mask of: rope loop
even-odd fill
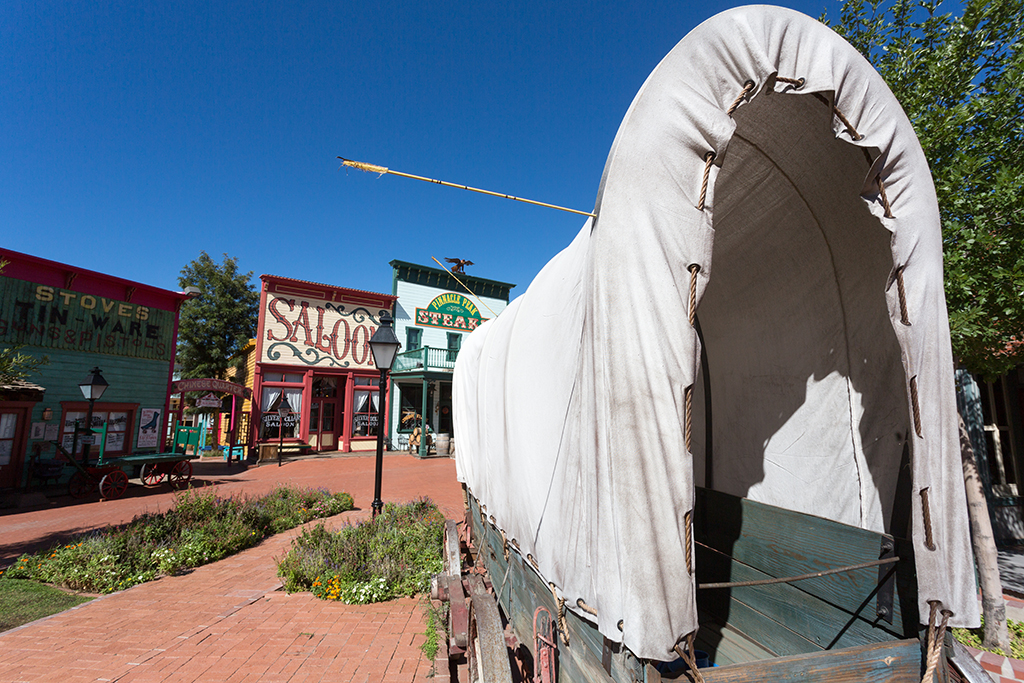
[[[688,665],[690,676],[695,683],[706,683],[697,665],[694,650],[695,650],[694,643],[696,631],[694,631],[684,637],[686,648],[680,648],[678,644],[674,646],[674,650],[684,661]]]
[[[565,599],[558,596],[554,582],[549,582],[549,587],[555,600],[557,607],[557,619],[560,637],[565,645],[569,646],[569,640],[567,624],[565,616]]]
[[[696,207],[697,209],[702,211],[704,208],[709,180],[710,170],[716,157],[715,151],[709,151],[704,155],[705,165],[698,203]]]
[[[582,598],[578,598],[576,602],[578,608],[591,615],[597,617],[598,613],[596,609],[588,605]]]
[[[929,500],[929,489],[925,488],[920,491],[922,503],[922,512],[925,535],[925,545],[928,550],[933,551],[937,548],[934,542],[931,520]]]
[[[930,609],[928,632],[928,638],[926,652],[926,667],[921,683],[932,683],[933,677],[937,667],[944,644],[945,634],[949,619],[953,614],[949,609],[941,609],[941,601],[932,600],[928,602]],[[936,624],[936,616],[941,613],[942,621]]]
[[[746,99],[751,91],[756,87],[756,83],[752,80],[748,79],[744,84],[743,90],[737,97],[727,111],[727,115],[731,117],[742,101]]]
[[[786,77],[776,76],[776,81],[786,83],[794,86],[794,89],[799,89],[803,87],[805,83],[805,78],[801,77],[797,79],[790,78]]]

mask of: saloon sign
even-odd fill
[[[445,293],[434,298],[426,308],[417,308],[415,319],[417,325],[434,327],[446,329],[472,331],[487,319],[481,317],[479,310],[473,302],[463,295],[455,293]]]
[[[368,342],[378,325],[378,316],[363,307],[306,298],[293,298],[273,295],[268,296],[263,318],[261,362],[300,363],[308,366],[331,367],[374,368]]]

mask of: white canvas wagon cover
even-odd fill
[[[575,612],[641,657],[667,659],[675,643],[698,627],[693,575],[685,562],[695,484],[879,532],[907,535],[892,522],[899,466],[906,450],[912,471],[912,527],[922,619],[934,599],[953,612],[950,625],[977,626],[978,608],[958,441],[951,349],[943,289],[940,219],[928,165],[911,125],[886,84],[856,50],[820,22],[786,9],[751,5],[718,14],[689,33],[652,72],[623,119],[606,164],[594,212],[571,244],[548,263],[522,296],[467,338],[456,365],[453,391],[458,474],[505,535],[536,561],[539,572]],[[713,453],[705,461],[705,404],[698,325],[706,345],[713,419]],[[577,608],[577,598],[597,610],[596,618]]]

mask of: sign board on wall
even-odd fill
[[[455,330],[470,331],[474,330],[487,319],[481,317],[480,311],[474,303],[462,294],[448,292],[435,297],[426,308],[416,308],[415,325]]]
[[[0,277],[0,343],[23,344],[54,349],[85,351],[153,360],[170,360],[174,350],[171,340],[173,334],[174,316],[172,312],[7,277]]]
[[[144,408],[140,412],[138,433],[137,438],[137,448],[157,448],[159,443],[159,432],[162,425],[160,409]]]
[[[268,293],[263,319],[261,362],[270,362],[321,367],[374,368],[372,356],[368,342],[379,324],[377,316],[364,307],[303,297],[299,298]]]

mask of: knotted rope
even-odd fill
[[[569,642],[568,631],[565,615],[565,602],[564,598],[559,597],[554,583],[549,582],[549,587],[555,600],[557,607],[557,619],[560,636],[564,644],[568,646]]]

